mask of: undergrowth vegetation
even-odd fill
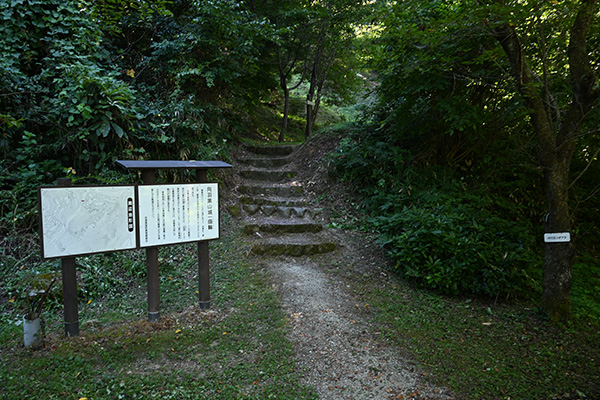
[[[539,174],[534,165],[528,165],[525,153],[500,156],[502,149],[498,150],[498,159],[474,154],[471,165],[453,168],[435,163],[427,164],[420,159],[421,154],[406,149],[373,127],[358,124],[341,127],[348,132],[330,158],[334,178],[348,183],[360,197],[361,210],[366,216],[365,229],[377,231],[378,240],[394,263],[394,271],[426,288],[453,295],[476,294],[495,299],[528,299],[536,303],[541,290],[543,255],[543,227],[544,203],[539,182]],[[588,235],[580,238],[580,251],[574,266],[573,304],[575,317],[582,322],[599,321],[598,268],[596,253]],[[593,229],[589,221],[582,221],[581,231]]]
[[[364,210],[370,217],[368,221],[370,227],[380,233],[380,241],[396,264],[396,270],[401,274],[417,281],[424,286],[447,294],[472,293],[494,297],[535,296],[539,288],[541,257],[536,250],[535,229],[531,220],[523,213],[519,202],[510,203],[501,199],[502,195],[468,174],[461,174],[442,166],[422,166],[415,162],[410,152],[382,140],[380,136],[364,127],[352,129],[332,156],[337,176],[351,183],[364,199]]]

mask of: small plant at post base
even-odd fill
[[[39,291],[29,290],[26,292],[27,312],[23,318],[23,330],[24,334],[23,338],[25,347],[38,347],[44,334],[44,328],[40,316],[44,305],[50,291],[57,278],[54,278],[45,290]]]
[[[58,278],[53,278],[48,286],[45,290],[29,290],[26,292],[27,312],[24,317],[29,320],[34,320],[40,317],[42,309],[53,286],[57,279]],[[42,294],[37,298],[40,293]]]

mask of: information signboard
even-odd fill
[[[46,259],[158,246],[215,239],[219,239],[218,183],[197,183],[192,184],[141,185],[135,186],[96,186],[42,187],[39,191],[41,222],[42,254]]]
[[[42,252],[43,258],[52,258],[121,250],[133,249],[137,248],[135,216],[136,211],[135,202],[135,186],[100,186],[96,187],[45,187],[39,189],[41,224]]]
[[[192,184],[138,185],[140,225],[140,247],[147,247],[204,240],[215,239],[219,238],[218,197],[218,185],[214,183]]]

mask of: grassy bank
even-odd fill
[[[144,259],[141,253],[122,253],[78,259],[81,264],[95,265],[99,281],[102,274],[111,275],[115,282],[122,282],[116,290],[107,290],[107,294],[89,300],[80,294],[81,337],[68,339],[62,337],[60,306],[46,314],[47,339],[43,348],[36,350],[25,349],[22,344],[22,327],[8,323],[11,317],[11,304],[5,304],[0,342],[0,355],[5,365],[0,371],[0,383],[3,399],[153,399],[246,399],[283,399],[316,398],[312,390],[300,385],[291,344],[287,339],[284,315],[278,308],[278,300],[263,273],[245,264],[236,243],[236,234],[231,234],[211,244],[212,272],[212,309],[203,312],[196,309],[195,246],[177,246],[160,249],[161,286],[161,321],[151,324],[145,321],[145,304]]]
[[[378,328],[390,341],[408,350],[413,357],[423,365],[428,375],[436,383],[450,388],[461,399],[591,399],[600,397],[600,335],[597,322],[590,319],[580,319],[570,327],[556,327],[549,323],[534,305],[528,303],[494,304],[494,300],[449,297],[413,288],[391,275],[384,283],[364,282],[364,277],[350,280],[354,291],[361,296]]]

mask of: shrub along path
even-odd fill
[[[238,195],[240,203],[229,206],[229,211],[239,218],[246,237],[247,252],[249,259],[269,272],[273,285],[281,297],[282,305],[290,324],[289,336],[294,345],[297,359],[303,374],[303,383],[314,387],[321,399],[452,399],[446,390],[432,386],[409,356],[388,343],[368,322],[369,305],[350,292],[339,271],[352,269],[360,275],[381,274],[379,262],[364,253],[374,246],[362,242],[348,233],[327,229],[322,211],[314,205],[315,201],[297,180],[294,159],[295,146],[246,146],[237,152]]]

